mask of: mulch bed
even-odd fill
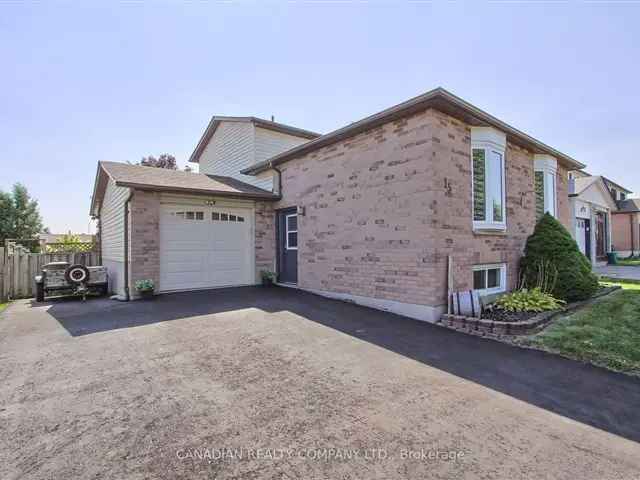
[[[619,289],[619,285],[597,290],[597,292],[590,299],[569,304],[562,309],[539,313],[531,312],[513,313],[498,309],[484,311],[481,319],[450,314],[443,314],[438,323],[443,326],[467,333],[484,336],[493,337],[498,339],[510,336],[528,335],[536,332],[547,326],[555,316],[572,312],[594,301],[598,298],[609,294]]]
[[[484,310],[482,314],[482,318],[484,319],[502,322],[523,322],[528,320],[538,315],[538,312],[512,312],[497,308]]]

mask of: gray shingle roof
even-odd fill
[[[625,199],[627,200],[618,201],[618,212],[640,212],[640,199]]]
[[[118,186],[151,190],[212,194],[225,196],[255,198],[274,199],[279,198],[271,192],[254,186],[230,177],[210,175],[151,167],[127,164],[118,162],[102,161],[99,166],[113,179]]]

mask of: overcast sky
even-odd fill
[[[640,124],[640,2],[410,2],[373,0],[364,2],[271,2],[243,1],[223,3],[157,2],[93,5],[68,1],[0,3],[0,189],[9,189],[14,182],[23,182],[40,204],[45,223],[54,232],[87,232],[89,206],[97,160],[136,161],[147,154],[173,153],[183,167],[212,115],[254,115],[325,133],[440,85],[490,113],[588,165],[590,173],[603,174],[633,190],[640,191]]]

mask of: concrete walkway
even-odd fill
[[[614,278],[636,280],[640,281],[640,267],[630,266],[622,266],[609,265],[601,267],[594,267],[594,272],[600,275]]]

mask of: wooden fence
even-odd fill
[[[0,303],[12,299],[35,297],[35,276],[41,273],[43,265],[56,261],[63,261],[72,264],[81,264],[87,266],[93,266],[98,265],[99,256],[95,251],[85,252],[32,253],[27,249],[20,246],[13,246],[8,250],[4,247],[0,247]]]

